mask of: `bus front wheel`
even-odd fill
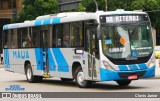
[[[91,81],[84,80],[84,75],[83,71],[81,67],[78,67],[78,68],[75,78],[76,84],[81,88],[85,88],[90,87],[91,83]]]
[[[115,81],[117,82],[119,86],[128,86],[131,82],[131,80],[117,80],[119,81]]]

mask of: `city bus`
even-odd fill
[[[146,12],[142,12],[118,10],[114,11],[110,11],[104,12],[105,11],[89,12],[66,12],[55,14],[45,15],[37,17],[35,20],[27,21],[20,23],[8,24],[3,26],[3,52],[4,58],[5,70],[18,73],[25,74],[28,82],[31,83],[39,82],[46,78],[58,77],[63,81],[71,81],[75,80],[76,84],[81,88],[91,87],[90,86],[93,82],[110,81],[115,81],[120,86],[127,86],[134,80],[145,78],[154,77],[155,75],[155,56],[153,50],[153,42],[150,19]]]

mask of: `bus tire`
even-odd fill
[[[75,80],[77,85],[79,86],[77,87],[83,88],[87,88],[91,86],[92,82],[90,81],[84,80],[84,75],[83,71],[81,67],[78,67],[77,72],[75,76]]]
[[[116,81],[119,86],[128,86],[131,82],[131,80],[120,80]]]
[[[43,79],[43,77],[41,76],[35,76],[36,80],[36,82],[41,82]]]
[[[73,81],[74,79],[65,78],[61,78],[62,81]]]
[[[26,77],[28,82],[31,83],[35,83],[37,81],[37,77],[33,75],[32,68],[31,69],[31,64],[27,64],[26,69]]]

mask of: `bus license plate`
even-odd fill
[[[130,75],[132,76],[128,76],[129,81],[130,80],[134,80],[138,79],[137,75]]]

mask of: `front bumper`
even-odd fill
[[[137,75],[138,79],[145,78],[154,77],[155,75],[155,66],[154,66],[151,68],[141,70],[129,71],[113,71],[101,68],[100,69],[100,73],[101,81],[105,81],[120,80],[127,80],[128,78],[128,76],[133,75]]]

